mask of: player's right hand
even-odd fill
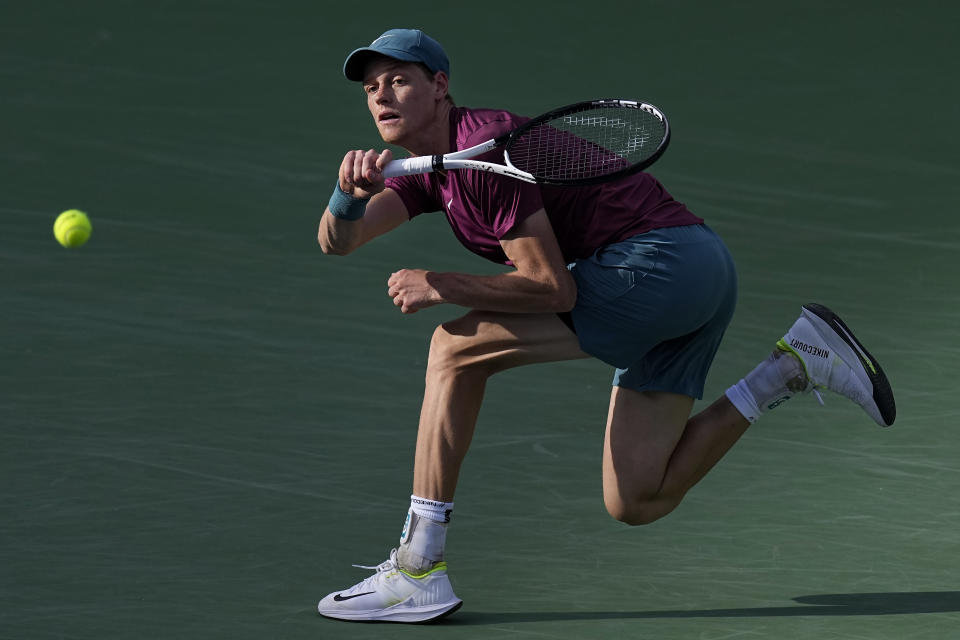
[[[365,199],[383,191],[384,185],[383,169],[392,159],[392,153],[388,148],[378,153],[373,148],[366,151],[358,150],[351,150],[345,155],[339,171],[339,182],[341,190],[357,198]]]

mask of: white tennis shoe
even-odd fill
[[[375,567],[352,565],[365,569],[375,570],[375,574],[344,591],[332,593],[323,598],[318,605],[318,612],[325,617],[355,621],[377,621],[411,623],[428,622],[453,613],[462,605],[462,601],[454,594],[447,572],[446,562],[441,562],[421,576],[414,576],[401,569],[397,562],[397,550],[393,549],[386,561]]]
[[[878,362],[868,352],[836,314],[823,305],[811,303],[802,306],[801,316],[776,346],[781,350],[794,354],[801,362],[807,375],[807,387],[803,391],[813,391],[823,404],[818,390],[826,389],[847,397],[865,410],[879,426],[891,426],[896,418],[896,408],[892,389]]]

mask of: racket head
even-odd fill
[[[561,185],[583,185],[614,180],[637,172],[649,166],[662,156],[670,141],[669,121],[660,109],[646,102],[610,98],[580,102],[556,109],[530,120],[512,132],[504,146],[504,158],[507,165],[533,175],[537,183]]]

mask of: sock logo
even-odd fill
[[[446,509],[444,515],[444,521],[445,523],[449,523],[451,518],[452,509]]]
[[[830,354],[829,350],[824,349],[804,343],[793,337],[790,344],[795,350],[822,358],[829,358]]]
[[[426,507],[439,508],[443,508],[447,503],[430,500],[413,496],[411,496],[412,503]]]

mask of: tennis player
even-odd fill
[[[499,275],[475,275],[403,268],[388,277],[388,294],[402,313],[413,313],[432,305],[452,304],[469,311],[435,329],[430,346],[414,463],[413,492],[399,544],[368,578],[349,588],[329,594],[317,605],[321,615],[344,620],[422,622],[448,615],[463,604],[451,587],[443,552],[459,473],[473,434],[487,378],[500,371],[525,364],[595,357],[615,367],[602,460],[603,495],[607,510],[615,519],[634,525],[650,523],[668,514],[760,416],[797,394],[830,389],[859,404],[880,426],[894,423],[894,396],[880,367],[837,316],[821,305],[809,304],[766,359],[702,412],[690,417],[695,398],[702,398],[706,374],[734,311],[737,289],[735,265],[721,239],[647,172],[596,186],[548,188],[480,171],[453,171],[386,179],[380,173],[393,154],[371,150],[350,150],[343,158],[336,187],[319,225],[318,240],[324,253],[342,255],[424,213],[443,212],[460,243],[481,257],[511,267]],[[362,83],[370,113],[383,140],[417,155],[440,154],[472,146],[515,128],[526,119],[505,111],[457,107],[448,92],[450,65],[442,46],[419,30],[393,29],[348,55],[343,68],[347,79]],[[502,162],[502,152],[493,151],[490,160]]]

